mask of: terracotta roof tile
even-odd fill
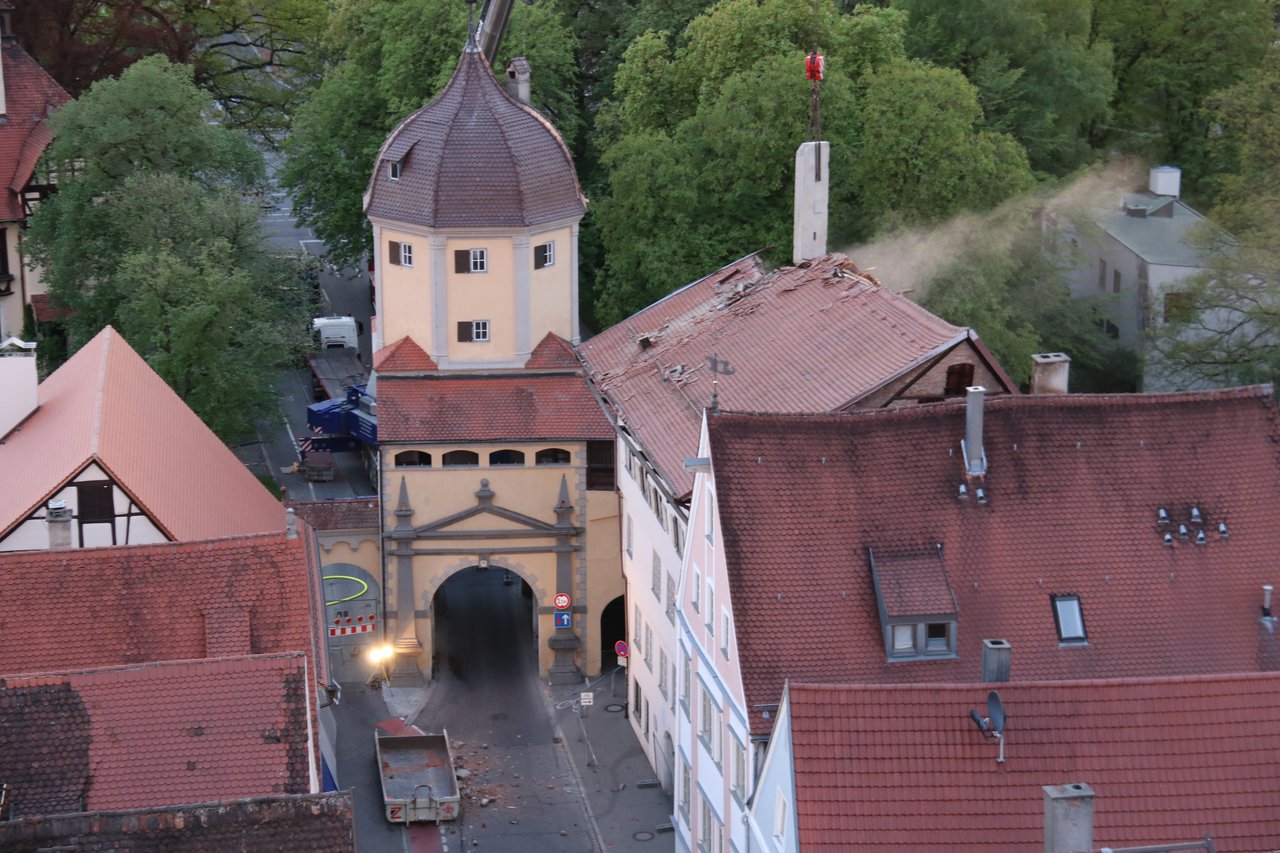
[[[11,782],[16,817],[63,812],[122,809],[303,792],[309,789],[308,736],[308,686],[303,654],[160,663],[79,671],[61,675],[53,686],[48,678],[0,677],[0,701],[21,712],[17,718],[6,712],[0,731],[0,776]],[[48,797],[49,780],[43,781],[30,797],[25,787],[33,755],[56,756],[58,798]],[[20,698],[36,706],[29,711]]]
[[[229,850],[279,851],[284,850],[304,850],[310,853],[350,853],[355,850],[352,796],[350,790],[320,794],[288,795],[161,808],[60,815],[0,822],[0,846],[9,853],[37,853],[54,849],[74,849],[80,853],[106,853],[125,849],[139,851],[182,851],[186,853],[224,853]]]
[[[1280,439],[1275,402],[1268,390],[1241,389],[1181,395],[1009,396],[986,400],[987,505],[957,498],[963,475],[964,404],[940,404],[854,414],[809,417],[725,414],[709,419],[713,466],[747,706],[777,703],[785,679],[832,682],[967,682],[982,678],[982,639],[1001,638],[1012,643],[1012,676],[1016,680],[1128,677],[1243,671],[1280,666],[1275,637],[1259,636],[1257,621],[1262,585],[1280,580],[1274,557],[1280,548],[1274,509],[1280,502]],[[887,663],[867,553],[939,548],[958,604],[958,658]],[[1060,646],[1050,600],[1055,593],[1079,595],[1088,644]],[[1160,506],[1188,526],[1189,538],[1165,547],[1156,516]],[[771,721],[753,712],[751,730],[767,734]],[[1191,507],[1198,506],[1206,523],[1190,526]],[[803,583],[796,582],[797,555],[804,564]],[[1198,529],[1206,531],[1206,544],[1193,542]]]
[[[581,375],[535,375],[498,377],[380,378],[378,389],[379,413],[379,439],[384,442],[468,442],[553,439],[612,440],[615,433],[599,404]]]
[[[522,228],[581,218],[586,207],[567,146],[550,122],[535,110],[508,95],[479,52],[463,52],[451,81],[434,100],[406,118],[391,132],[378,156],[366,196],[367,215],[430,228],[483,226]],[[388,173],[389,162],[403,161],[399,180],[392,181]]]
[[[284,517],[281,505],[113,328],[105,328],[39,386],[39,409],[0,443],[0,469],[5,472],[6,487],[0,490],[0,535],[6,533],[89,463],[96,460],[174,540],[191,540],[282,530]]]
[[[1044,848],[1043,786],[1086,783],[1095,791],[1095,845],[1121,847],[1195,841],[1211,835],[1219,851],[1270,851],[1280,836],[1280,811],[1274,781],[1280,774],[1280,759],[1274,747],[1280,735],[1280,673],[1162,679],[985,685],[790,685],[798,838],[801,850],[936,852],[943,837],[946,849],[1017,853]],[[996,764],[998,744],[984,739],[968,717],[969,709],[983,710],[991,686],[998,686],[1007,715],[1004,764]]]
[[[287,505],[295,510],[300,518],[304,519],[309,526],[317,530],[375,529],[380,527],[379,500],[375,497],[338,500],[310,501],[291,501]]]
[[[437,366],[433,359],[415,342],[407,336],[384,347],[374,354],[373,369],[381,373],[392,372],[423,372],[436,370]]]
[[[550,331],[534,349],[525,365],[526,369],[560,369],[581,370],[582,365],[572,347],[567,341]]]
[[[53,110],[72,99],[13,39],[4,39],[0,44],[0,60],[3,64],[3,72],[6,121],[0,125],[0,177],[8,191],[0,194],[0,220],[12,221],[25,219],[20,193],[30,181],[39,157],[53,138],[44,121]]]
[[[71,310],[64,306],[52,306],[49,294],[31,294],[30,301],[36,321],[42,323],[49,323],[61,321],[71,315]]]
[[[891,617],[948,614],[956,612],[955,599],[941,555],[935,550],[920,553],[892,554],[877,552],[873,555],[874,575],[879,593],[883,597],[887,615]]]
[[[823,412],[845,408],[970,336],[969,332],[939,319],[902,296],[876,285],[841,254],[831,254],[796,267],[784,267],[767,274],[758,256],[750,255],[676,292],[578,346],[589,376],[639,441],[659,471],[681,495],[692,487],[693,475],[683,470],[682,460],[696,453],[702,413],[716,390],[721,409],[780,412]],[[712,355],[728,362],[733,373],[714,382],[708,363]]]
[[[323,612],[318,583],[308,563],[308,535],[289,540],[284,534],[266,534],[209,541],[55,551],[0,553],[0,621],[6,640],[0,644],[0,673],[28,673],[165,660],[198,659],[217,655],[299,651],[314,655]],[[221,628],[228,624],[243,626],[246,615],[248,631],[235,636]],[[318,661],[312,668],[320,682],[327,677]]]

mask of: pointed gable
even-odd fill
[[[579,370],[581,365],[570,344],[558,335],[549,332],[534,349],[525,365],[526,369],[545,369],[549,370],[558,369]]]
[[[45,122],[52,111],[71,100],[70,96],[37,64],[15,40],[7,38],[0,42],[0,60],[3,64],[3,79],[6,113],[0,125],[0,178],[9,191],[0,195],[0,221],[15,221],[25,218],[20,194],[30,181],[39,158],[53,138]]]
[[[405,336],[379,350],[373,357],[373,369],[379,373],[402,372],[424,372],[437,370],[437,364],[417,343],[407,336]]]
[[[146,513],[169,538],[181,541],[282,530],[284,517],[280,503],[113,328],[105,328],[39,386],[37,410],[0,444],[0,471],[4,472],[5,487],[0,490],[0,538],[91,462],[96,462]]]

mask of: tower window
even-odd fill
[[[491,466],[504,465],[523,465],[525,461],[525,455],[522,451],[511,449],[504,449],[489,453],[489,463]]]
[[[388,168],[389,180],[393,181],[397,181],[400,179],[402,162],[397,160],[398,161],[390,161]]]
[[[411,450],[397,453],[394,458],[396,467],[430,467],[432,463],[431,454],[421,451]]]
[[[537,451],[535,455],[535,465],[549,465],[570,464],[570,454],[567,450],[559,448],[549,448]]]
[[[479,464],[479,457],[476,452],[464,450],[456,450],[445,453],[442,458],[443,465],[448,467],[459,466],[475,466]]]
[[[490,338],[489,320],[476,320],[474,321],[460,321],[457,325],[458,342],[488,342]]]
[[[540,269],[554,265],[555,259],[555,245],[553,240],[548,242],[534,247],[534,269]]]
[[[455,273],[463,274],[487,273],[487,249],[481,248],[455,250]]]
[[[389,263],[393,265],[400,265],[408,267],[412,267],[413,263],[413,249],[412,244],[395,241],[389,241],[388,248]]]

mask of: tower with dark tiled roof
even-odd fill
[[[435,100],[405,118],[391,133],[380,150],[364,201],[376,248],[375,270],[377,329],[375,348],[408,337],[426,352],[441,371],[522,368],[547,332],[575,342],[579,339],[577,307],[577,228],[586,208],[568,148],[551,123],[537,111],[508,94],[492,72],[482,52],[468,44],[449,83]]]

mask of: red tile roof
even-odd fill
[[[0,221],[12,221],[25,219],[20,194],[30,180],[40,156],[53,138],[44,121],[53,110],[72,99],[22,48],[15,40],[7,38],[0,42],[0,60],[3,64],[5,120],[0,126],[0,178],[9,191],[0,193]]]
[[[534,349],[525,365],[526,369],[536,369],[581,370],[582,365],[572,347],[567,341],[550,331]]]
[[[308,704],[310,694],[304,654],[290,654],[146,664],[30,677],[0,677],[0,702],[10,699],[0,734],[0,777],[10,783],[16,817],[71,811],[113,810],[309,791]],[[41,773],[55,755],[59,776],[28,791],[29,773]],[[61,709],[74,703],[78,710],[70,717]]]
[[[1043,786],[1086,783],[1095,790],[1095,845],[1121,847],[1195,841],[1208,834],[1223,853],[1272,850],[1280,836],[1280,752],[1280,673],[1142,680],[984,685],[790,685],[799,848],[805,850],[933,852],[940,849],[1017,853],[1044,848]],[[998,744],[982,737],[968,716],[970,708],[984,712],[988,687],[998,687],[1008,716],[1004,764],[996,764]]]
[[[455,227],[526,227],[580,219],[586,208],[569,150],[551,123],[535,110],[507,94],[480,52],[464,51],[452,79],[433,101],[405,118],[384,141],[368,187],[365,206],[368,216],[432,228]],[[404,164],[397,180],[391,181],[387,165],[397,160]]]
[[[758,256],[750,255],[668,296],[578,346],[589,375],[677,493],[686,494],[692,487],[693,475],[683,470],[682,460],[696,454],[702,413],[716,389],[721,409],[780,412],[823,412],[847,407],[954,346],[977,335],[947,323],[900,295],[878,286],[843,255],[833,254],[767,274]],[[708,361],[713,356],[727,362],[733,373],[714,381]]]
[[[283,533],[196,542],[32,552],[0,553],[0,627],[6,639],[0,646],[0,673],[26,673],[166,660],[181,660],[255,653],[302,651],[311,656],[313,674],[320,683],[328,678],[318,654],[317,633],[323,620],[318,581],[308,561],[308,535],[289,540]]]
[[[964,403],[819,417],[722,414],[709,419],[712,459],[742,674],[748,707],[777,703],[785,679],[830,682],[966,682],[982,678],[982,640],[1000,638],[1011,642],[1013,679],[1076,679],[1237,672],[1280,666],[1280,657],[1257,633],[1262,584],[1279,581],[1280,528],[1274,515],[1280,500],[1280,428],[1269,388],[1177,395],[1007,396],[986,400],[987,505],[957,498],[964,465],[959,444],[966,428]],[[867,552],[927,552],[939,548],[958,604],[958,658],[887,663]],[[1054,594],[1079,594],[1089,643],[1060,647],[1049,597]],[[1164,546],[1156,512],[1163,505],[1174,519],[1174,545]],[[1177,539],[1176,523],[1189,522],[1192,505],[1200,508],[1206,524],[1189,526],[1190,539]],[[755,733],[767,734],[772,721],[753,711],[750,724]],[[1206,531],[1206,545],[1193,544],[1197,529]],[[1227,524],[1228,539],[1218,535],[1218,522]]]
[[[956,609],[955,599],[941,555],[935,550],[916,554],[889,554],[878,552],[874,555],[875,574],[888,616],[893,617],[928,614],[937,615],[954,613]]]
[[[36,321],[42,323],[49,323],[61,321],[71,315],[71,309],[64,306],[56,306],[52,304],[48,294],[31,294],[30,301]]]
[[[0,490],[0,537],[9,531],[93,460],[140,504],[168,536],[177,540],[194,540],[283,529],[283,507],[113,328],[108,326],[38,386],[39,408],[18,428],[0,441],[0,470],[5,471],[5,487]]]
[[[406,335],[397,341],[382,348],[373,356],[373,370],[381,372],[423,372],[436,370],[437,366],[433,359],[415,342]]]
[[[579,440],[611,440],[615,432],[584,379],[577,375],[532,374],[519,376],[485,377],[380,378],[378,386],[379,438],[381,442],[478,442],[508,440],[514,441],[552,439]]]
[[[366,528],[380,528],[379,504],[378,497],[340,500],[308,501],[289,501],[287,506],[294,509],[299,517],[305,520],[309,526],[317,530],[344,530]]]
[[[355,850],[352,798],[350,790],[319,794],[291,795],[149,809],[59,815],[0,822],[0,846],[8,853],[32,853],[60,849],[91,853],[122,850],[181,851],[185,853],[224,853],[229,850],[263,851],[304,850],[308,853],[350,853]]]

